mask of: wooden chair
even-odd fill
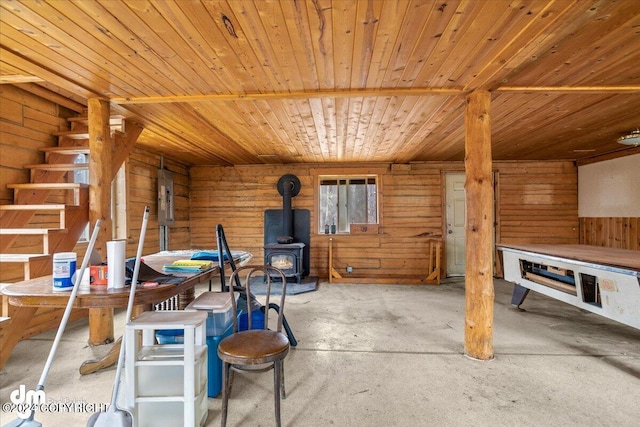
[[[244,371],[259,372],[274,369],[274,392],[276,425],[280,427],[280,398],[285,398],[284,375],[283,363],[290,348],[290,344],[286,334],[282,333],[284,307],[286,292],[286,278],[283,272],[275,267],[267,266],[243,266],[234,271],[230,280],[232,284],[242,271],[247,272],[244,284],[247,294],[251,296],[251,279],[257,277],[265,277],[266,283],[266,300],[264,314],[264,324],[262,329],[252,329],[252,316],[254,309],[250,303],[247,304],[247,330],[239,331],[238,312],[235,298],[231,297],[233,310],[234,334],[222,339],[218,346],[218,355],[223,363],[222,380],[222,403],[221,426],[226,426],[229,399],[233,377],[232,369]],[[272,330],[268,329],[268,318],[272,287],[272,276],[279,278],[282,282],[282,292],[280,298],[276,329]],[[234,286],[229,286],[229,292],[234,292]]]

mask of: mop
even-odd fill
[[[125,354],[125,340],[123,339],[121,343],[115,378],[110,405],[106,412],[98,412],[92,415],[88,420],[87,427],[131,427],[133,424],[132,414],[126,409],[118,408],[117,404],[117,400],[123,363]],[[126,324],[130,323],[134,302],[137,282],[139,273],[143,247],[149,214],[149,208],[147,205],[144,212],[139,241],[132,280],[126,315]]]
[[[35,392],[44,391],[45,383],[63,333],[71,313],[74,302],[83,276],[92,253],[101,225],[101,219],[97,220],[84,256],[80,271],[75,277],[75,282],[68,301],[60,324],[46,362],[38,384]],[[24,418],[19,417],[5,425],[4,427],[42,427],[42,423],[34,420],[35,412],[35,408],[31,404],[32,408],[28,417]]]

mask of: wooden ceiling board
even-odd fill
[[[112,99],[112,109],[145,125],[139,144],[193,164],[243,165],[288,163],[449,161],[464,159],[464,108],[466,95],[477,89],[491,91],[492,152],[495,160],[584,159],[622,149],[616,138],[640,126],[640,37],[640,2],[605,0],[352,0],[204,0],[182,1],[132,0],[58,1],[0,1],[0,76],[22,76],[43,87],[51,97],[69,96],[69,106],[77,110],[92,97]]]
[[[638,46],[638,38],[637,29],[640,24],[640,2],[628,1],[615,2],[603,0],[595,2],[580,2],[566,13],[566,19],[556,21],[551,29],[553,33],[530,58],[510,75],[506,77],[511,85],[531,86],[582,85],[588,86],[594,84],[615,85],[638,84],[638,72],[631,67],[616,70],[615,64],[600,60],[605,51],[625,47],[620,53],[624,56],[631,55],[637,58],[637,53],[630,46]],[[609,77],[602,82],[593,81],[592,74],[604,69]]]
[[[97,41],[92,35],[84,32],[82,25],[87,25],[93,29],[96,25],[84,14],[73,15],[72,21],[47,4],[39,2],[32,2],[25,5],[3,2],[4,9],[2,19],[24,37],[16,36],[4,40],[9,47],[12,40],[25,46],[22,52],[33,52],[33,57],[38,63],[49,62],[48,67],[64,78],[76,85],[84,87],[97,87],[106,97],[129,90],[134,87],[144,87],[142,81],[134,78],[135,72],[125,69],[118,72],[117,62],[122,52],[112,51],[110,46]],[[70,38],[67,32],[71,29],[79,38]],[[14,34],[7,28],[2,31],[10,37]],[[76,11],[74,9],[67,9],[68,14]],[[12,46],[13,51],[21,52],[16,47]],[[124,76],[125,81],[120,80],[119,76]],[[126,50],[126,45],[118,46]],[[148,93],[153,93],[154,89],[149,89]]]

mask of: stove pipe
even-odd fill
[[[289,182],[284,185],[283,204],[283,235],[293,238],[293,221],[292,216],[293,216],[291,204],[291,198],[292,184],[293,183]]]
[[[298,178],[294,175],[285,175],[280,178],[277,185],[279,193],[283,196],[283,210],[282,214],[283,222],[283,235],[277,238],[278,243],[292,243],[294,239],[293,232],[293,212],[290,200],[298,194],[301,186]]]

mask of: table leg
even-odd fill
[[[89,345],[101,345],[111,343],[114,341],[114,308],[91,308],[89,311]]]

